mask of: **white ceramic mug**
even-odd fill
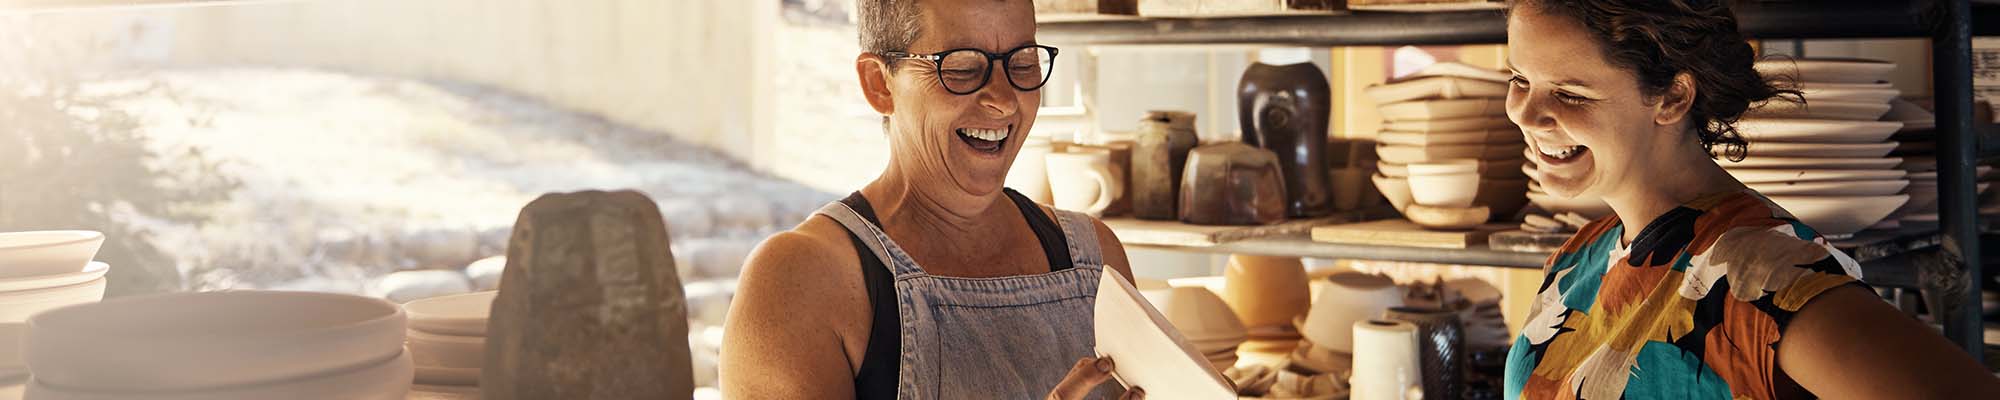
[[[1053,204],[1046,159],[1052,152],[1053,146],[1051,138],[1030,135],[1026,140],[1018,153],[1005,179],[1005,185],[1015,190],[1030,199],[1041,204]]]
[[[1096,216],[1101,215],[1123,191],[1123,182],[1110,169],[1110,154],[1103,152],[1079,152],[1075,153],[1054,153],[1046,156],[1049,182],[1054,201],[1052,205],[1057,208],[1082,212]]]
[[[1419,358],[1416,326],[1403,321],[1367,320],[1353,324],[1353,335],[1356,343],[1353,358],[1350,399],[1357,400],[1409,400],[1421,398],[1422,373]]]

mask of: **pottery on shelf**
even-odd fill
[[[178,400],[256,400],[279,399],[329,399],[398,400],[407,398],[415,380],[415,368],[409,354],[403,353],[349,368],[323,371],[279,381],[242,385],[217,386],[191,390],[157,391],[130,391],[68,386],[36,378],[30,381],[26,390],[28,399],[45,400],[92,400],[115,399]],[[201,365],[188,365],[187,373],[214,372]]]
[[[1033,201],[1042,204],[1052,204],[1053,200],[1050,184],[1050,176],[1045,161],[1046,157],[1053,152],[1053,145],[1049,137],[1030,134],[1025,140],[1006,176],[1005,185]]]
[[[1179,194],[1189,153],[1198,145],[1198,137],[1194,126],[1195,114],[1189,112],[1167,111],[1153,111],[1146,114],[1140,122],[1132,153],[1132,180],[1131,184],[1134,216],[1142,219],[1170,220],[1178,217]]]
[[[1483,206],[1461,207],[1428,206],[1420,204],[1413,204],[1403,210],[1403,214],[1411,221],[1422,227],[1439,230],[1470,230],[1481,225],[1493,215],[1490,208]]]
[[[1233,254],[1229,258],[1224,274],[1226,295],[1225,299],[1231,308],[1249,329],[1290,326],[1295,318],[1306,313],[1311,304],[1309,281],[1302,262],[1298,257],[1280,257],[1243,254]]]
[[[1121,190],[1103,214],[1107,216],[1124,215],[1132,213],[1132,197],[1131,193],[1132,167],[1134,144],[1131,140],[1117,140],[1094,145],[1076,144],[1068,146],[1066,152],[1073,153],[1104,153],[1109,155],[1110,168],[1113,177],[1123,184],[1124,190]]]
[[[1247,338],[1247,330],[1229,305],[1214,293],[1201,287],[1176,287],[1166,289],[1144,290],[1141,295],[1192,343],[1202,350],[1212,350],[1234,348]]]
[[[1425,396],[1440,398],[1460,398],[1463,388],[1466,349],[1463,326],[1456,311],[1432,308],[1412,307],[1391,307],[1385,314],[1385,319],[1404,321],[1416,327],[1420,353],[1419,357],[1424,373],[1422,379]]]
[[[83,270],[94,257],[105,239],[103,233],[92,231],[29,231],[0,233],[0,278],[15,278],[70,273]]]
[[[1072,152],[1046,155],[1046,163],[1050,172],[1049,183],[1055,201],[1051,205],[1057,208],[1081,212],[1095,216],[1102,216],[1124,190],[1123,183],[1111,168],[1111,154],[1107,152]]]
[[[1190,153],[1182,182],[1179,216],[1182,222],[1200,225],[1263,225],[1281,222],[1286,218],[1285,195],[1287,188],[1284,184],[1276,156],[1269,151],[1240,143],[1232,142],[1199,147]]]
[[[1330,88],[1323,71],[1310,62],[1303,49],[1267,49],[1264,59],[1249,66],[1240,81],[1237,99],[1243,143],[1269,150],[1276,156],[1285,183],[1287,215],[1291,217],[1313,217],[1326,215],[1334,210],[1328,173],[1328,156],[1326,146],[1332,106]]]
[[[403,305],[408,317],[408,323],[411,330],[447,335],[468,336],[486,336],[488,317],[493,301],[497,295],[497,291],[483,291],[464,294],[436,297],[412,301]]]
[[[1412,164],[1411,175],[1408,179],[1415,204],[1440,207],[1464,208],[1472,206],[1478,193],[1480,180],[1476,164],[1450,163],[1452,164]],[[1443,167],[1446,165],[1466,167],[1461,171]],[[1425,167],[1437,167],[1434,171],[1417,172]]]
[[[1353,327],[1355,323],[1381,316],[1387,308],[1403,304],[1404,290],[1387,277],[1356,272],[1341,272],[1324,278],[1312,305],[1301,327],[1301,334],[1317,346],[1343,352],[1353,352],[1356,348],[1352,336]]]
[[[1391,320],[1366,320],[1353,324],[1354,348],[1350,400],[1413,400],[1427,397],[1422,392],[1423,376],[1431,372],[1422,370],[1417,327],[1407,322]]]

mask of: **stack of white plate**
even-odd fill
[[[22,355],[21,341],[27,330],[26,322],[29,317],[45,311],[71,305],[100,301],[107,285],[108,264],[91,261],[105,239],[101,233],[90,231],[36,231],[0,233],[0,388],[0,398],[9,398],[4,392],[20,392],[18,386],[24,385],[27,371]]]
[[[1238,361],[1237,349],[1248,339],[1248,332],[1231,308],[1214,292],[1203,286],[1188,285],[1162,288],[1142,288],[1141,293],[1185,338],[1219,370],[1226,370]]]
[[[477,393],[484,360],[488,316],[497,290],[415,300],[402,306],[409,316],[408,348],[416,365],[415,383],[419,392]]]
[[[1895,228],[1905,226],[1924,228],[1934,228],[1938,220],[1938,198],[1935,117],[1932,112],[1913,102],[1901,99],[1891,101],[1891,110],[1884,116],[1883,120],[1901,122],[1906,125],[1891,138],[1900,143],[1890,155],[1904,159],[1899,167],[1908,172],[1911,183],[1906,192],[1911,197],[1908,203],[1899,208],[1874,228]],[[1985,178],[1991,167],[1979,166],[1977,173],[1979,183],[1976,190],[1983,195],[1990,187]]]
[[[1905,126],[1901,121],[1880,121],[1899,92],[1883,79],[1896,68],[1895,64],[1881,61],[1844,59],[1767,60],[1756,64],[1757,70],[1769,79],[1796,82],[1806,102],[1802,104],[1784,98],[1753,105],[1736,127],[1748,144],[1746,158],[1739,162],[1722,157],[1717,162],[1738,179],[1763,194],[1823,236],[1842,239],[1878,223],[1910,200],[1905,191],[1911,183],[1899,157],[1888,156],[1899,144],[1888,138]]]
[[[1455,63],[1440,63],[1411,76],[1366,88],[1365,93],[1378,104],[1385,120],[1384,129],[1377,136],[1378,173],[1372,178],[1382,194],[1400,211],[1413,202],[1408,177],[1408,164],[1469,159],[1480,160],[1479,185],[1462,189],[1476,192],[1474,205],[1489,207],[1494,216],[1511,216],[1526,204],[1527,178],[1518,167],[1524,160],[1525,143],[1519,130],[1505,115],[1506,75]]]
[[[380,299],[328,293],[261,291],[233,291],[128,297],[52,310],[30,317],[24,351],[31,376],[25,395],[31,399],[404,399],[411,385],[413,366],[403,347],[405,316],[399,306]]]

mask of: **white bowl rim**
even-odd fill
[[[0,294],[9,297],[38,296],[68,291],[91,286],[108,284],[108,277],[101,276],[96,278],[77,283],[59,286],[0,292]],[[33,303],[37,300],[48,300],[46,299],[31,299],[27,301],[0,301],[0,306],[25,303]],[[49,310],[42,313],[70,307],[65,306]]]
[[[85,279],[79,283],[86,283],[102,277],[109,272],[110,264],[100,261],[90,261],[83,270],[63,273],[25,276],[6,278],[0,278],[0,288],[16,285],[25,285],[37,282],[57,280],[73,276],[79,276],[96,275],[91,279]],[[47,286],[24,289],[8,290],[0,289],[1,294],[51,288]],[[60,286],[73,286],[65,284]]]
[[[311,335],[316,331],[349,329],[379,323],[385,320],[407,318],[404,310],[398,305],[384,299],[346,294],[300,291],[260,290],[225,290],[206,292],[188,292],[124,297],[64,307],[33,315],[26,321],[32,331],[50,329],[53,318],[60,318],[68,313],[85,312],[103,307],[119,307],[128,304],[169,301],[182,301],[193,297],[224,296],[302,296],[334,300],[355,302],[353,304],[379,307],[390,312],[367,318],[353,320],[338,324],[318,326],[309,330],[295,330],[283,332],[268,332],[271,336],[300,334]],[[66,335],[99,338],[126,336],[132,333],[116,330],[81,329],[53,325]],[[214,334],[202,335],[211,338]]]
[[[465,344],[471,342],[476,342],[483,343],[489,338],[484,336],[472,336],[444,334],[418,330],[411,328],[405,334],[406,340],[414,342],[419,341],[425,342],[448,343]]]
[[[42,231],[0,232],[0,239],[5,239],[11,236],[26,236],[40,234],[83,234],[81,236],[54,242],[40,242],[10,245],[0,241],[0,250],[15,250],[62,246],[95,240],[104,239],[103,233],[98,231],[82,230],[49,230]]]
[[[425,312],[425,306],[476,297],[484,297],[497,300],[498,290],[487,290],[425,298],[410,301],[401,305],[413,323],[420,321],[455,322],[469,322],[475,320],[485,321],[490,319],[490,305],[486,315],[474,317],[457,314],[435,313]]]

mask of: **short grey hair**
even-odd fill
[[[856,0],[859,43],[862,50],[867,53],[876,54],[893,51],[906,51],[918,38],[921,28],[921,11],[916,0]]]

